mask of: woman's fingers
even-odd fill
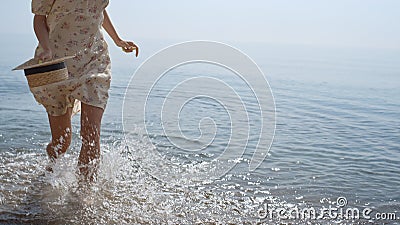
[[[132,42],[128,41],[130,42],[126,42],[129,44],[130,48],[131,50],[132,48],[131,53],[134,49],[136,52],[135,56],[138,57],[139,51],[139,49],[137,45]]]
[[[122,45],[122,50],[127,53],[129,53],[133,51],[132,47],[127,43],[129,42],[124,42]]]
[[[136,46],[133,42],[129,41],[128,42],[124,41],[122,44],[122,48],[124,52],[129,53],[133,52],[135,49],[136,53],[136,57],[137,57],[139,53],[139,48],[138,50],[137,44]]]
[[[39,61],[43,61],[42,62],[51,60],[52,58],[52,52],[50,51],[45,51],[43,52],[38,55]]]

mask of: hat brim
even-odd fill
[[[54,64],[59,63],[72,58],[76,56],[67,56],[65,57],[59,58],[48,61],[43,62],[39,63],[39,60],[36,58],[31,59],[27,61],[13,69],[11,70],[23,70],[28,69],[45,66]]]

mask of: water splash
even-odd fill
[[[53,165],[54,173],[45,172],[48,161],[44,151],[31,151],[1,152],[1,164],[4,171],[0,176],[3,181],[0,194],[2,201],[0,208],[0,222],[11,223],[15,222],[61,224],[59,223],[76,224],[99,223],[105,224],[158,223],[191,223],[222,222],[241,223],[245,221],[257,221],[257,208],[265,201],[277,201],[267,192],[258,191],[254,189],[247,189],[236,183],[234,175],[230,175],[221,180],[194,186],[183,184],[179,185],[163,182],[151,175],[144,163],[151,161],[151,154],[146,154],[147,148],[143,142],[135,140],[129,143],[117,142],[102,146],[103,152],[97,182],[91,185],[80,183],[76,173],[79,149],[76,145]]]

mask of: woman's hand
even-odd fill
[[[38,56],[39,61],[45,62],[46,61],[52,60],[52,50],[50,49],[44,49],[42,53],[38,54],[37,58]]]
[[[120,46],[124,52],[129,53],[133,52],[135,49],[136,53],[136,57],[138,57],[139,53],[139,49],[137,45],[130,41],[126,41],[120,40],[116,42],[116,44],[119,48]]]

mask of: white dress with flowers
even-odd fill
[[[108,4],[108,0],[32,0],[32,12],[37,15],[46,15],[49,32],[50,47],[52,48],[53,58],[57,58],[74,55],[75,57],[67,61],[67,66],[69,73],[69,80],[39,87],[31,88],[32,93],[37,101],[44,106],[49,114],[55,116],[65,114],[68,107],[72,107],[76,99],[86,104],[98,107],[105,109],[107,103],[111,77],[111,72],[110,59],[107,46],[102,33],[103,12]],[[43,50],[39,44],[34,55],[37,55]]]

